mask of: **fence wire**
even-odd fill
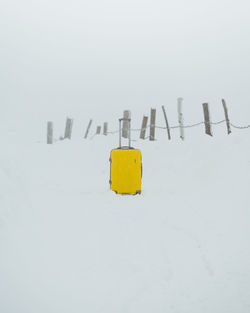
[[[238,126],[231,123],[230,124],[233,128],[240,129],[245,129],[250,128],[250,125],[244,126]]]
[[[208,123],[204,121],[193,124],[185,125],[182,126],[180,125],[169,126],[169,129],[176,129],[183,128],[183,129],[196,127],[202,125],[210,124],[211,125],[218,125],[228,121],[226,121],[225,119],[220,121],[214,122],[210,122]],[[167,127],[154,125],[149,125],[144,128],[132,128],[131,131],[136,131],[134,132],[140,131],[144,131],[148,128],[153,127],[157,129],[167,129]],[[250,125],[243,126],[237,125],[234,124],[230,122],[230,124],[233,128],[240,129],[246,129],[250,128]],[[114,134],[119,133],[119,130],[114,130],[116,131],[108,131],[107,134]]]

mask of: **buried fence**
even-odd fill
[[[209,103],[202,103],[203,111],[203,121],[194,124],[186,125],[185,126],[182,109],[183,99],[178,97],[177,101],[178,125],[170,126],[168,121],[167,114],[165,107],[162,104],[162,111],[166,125],[167,126],[156,126],[156,109],[151,109],[150,113],[150,117],[144,115],[142,119],[141,127],[137,129],[132,129],[130,131],[139,132],[139,138],[143,140],[148,139],[151,141],[155,141],[155,129],[165,129],[167,132],[168,140],[171,140],[171,129],[179,129],[180,137],[183,141],[185,137],[184,134],[184,130],[187,128],[192,128],[200,125],[204,125],[205,133],[210,136],[213,136],[212,129],[212,125],[215,126],[224,123],[226,124],[227,133],[228,135],[232,132],[231,127],[242,130],[250,128],[250,125],[242,126],[233,124],[230,120],[226,103],[224,99],[222,99],[222,103],[225,117],[224,119],[216,122],[212,122],[210,118]],[[126,109],[123,113],[123,118],[124,118],[122,126],[122,137],[128,138],[129,124],[126,120],[131,118],[131,112]],[[101,135],[102,126],[97,124],[95,133],[91,136],[89,136],[90,129],[93,123],[91,118],[88,124],[83,139],[93,139],[97,135]],[[71,139],[72,135],[73,119],[67,117],[66,121],[64,137],[58,138],[61,140],[67,139]],[[48,120],[47,125],[47,144],[51,144],[55,141],[53,138],[53,122]],[[120,130],[108,131],[108,122],[103,122],[103,130],[102,134],[106,136],[110,134],[114,134],[119,132]],[[146,131],[149,127],[149,135],[150,136],[146,137]]]

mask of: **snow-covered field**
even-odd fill
[[[178,123],[176,99],[183,96],[184,125],[203,122],[202,103],[208,103],[212,122],[225,119],[221,98],[226,100],[230,121],[237,125],[250,125],[250,40],[249,0],[169,1],[161,0],[1,0],[0,5],[0,288],[0,313],[250,313],[250,128],[244,130],[232,129],[232,134],[227,135],[225,124],[213,125],[214,138],[204,135],[204,125],[185,129],[185,142],[180,141],[178,129],[171,129],[172,140],[168,142],[166,129],[156,129],[156,142],[138,141],[138,133],[133,133],[133,146],[142,150],[143,176],[142,194],[137,196],[119,196],[109,190],[109,153],[118,143],[117,135],[97,136],[90,140],[83,139],[89,120],[93,119],[90,137],[94,134],[97,126],[108,121],[109,131],[116,130],[124,109],[132,111],[132,128],[140,128],[143,115],[149,116],[151,107],[157,109],[156,126],[165,126],[161,105],[165,105],[169,123],[174,127]],[[72,140],[58,140],[64,133],[66,116],[74,119]],[[46,144],[47,121],[53,121],[55,144]]]
[[[45,141],[25,140],[27,141],[2,139],[0,165],[0,312],[5,313],[98,313],[145,312],[170,313],[250,313],[250,203],[249,196],[250,174],[250,150],[249,131],[234,131],[229,137],[225,133],[225,125],[217,127],[217,134],[213,138],[203,135],[203,129],[189,130],[186,141],[178,140],[178,129],[172,142],[168,142],[165,131],[157,132],[157,142],[137,141],[133,144],[142,150],[143,162],[143,177],[142,196],[119,196],[109,190],[109,153],[117,144],[117,135],[97,136],[92,141],[74,138],[70,141],[59,141],[52,145],[46,145]]]

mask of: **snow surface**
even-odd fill
[[[0,272],[0,313],[250,313],[250,196],[250,130],[235,130],[227,137],[225,124],[213,127],[214,137],[204,136],[204,125],[185,130],[185,142],[180,142],[178,129],[171,131],[172,141],[168,142],[166,131],[157,129],[155,142],[134,141],[134,146],[142,149],[143,163],[143,187],[141,196],[118,196],[109,190],[109,153],[118,143],[117,135],[101,136],[85,141],[83,137],[90,118],[94,119],[90,137],[98,126],[108,121],[110,130],[116,130],[123,110],[132,110],[132,128],[140,128],[143,115],[149,115],[151,107],[157,109],[156,125],[165,126],[161,106],[165,105],[170,125],[177,124],[177,97],[183,97],[184,125],[203,121],[202,103],[208,102],[212,121],[224,120],[221,98],[226,99],[231,123],[247,126],[250,122],[250,43],[249,0],[172,1],[160,0],[2,0],[0,4],[0,70]],[[74,119],[72,141],[56,141],[52,146],[46,144],[46,123],[53,120],[55,139],[63,135],[66,116]],[[138,139],[138,133],[133,133],[133,139]]]
[[[225,125],[219,125],[213,138],[204,135],[202,127],[186,130],[186,141],[178,140],[178,129],[173,132],[174,139],[168,143],[165,130],[157,131],[157,142],[135,141],[134,146],[142,149],[143,163],[143,178],[142,195],[132,196],[119,196],[109,190],[109,154],[111,149],[117,146],[117,135],[99,136],[87,141],[74,136],[72,140],[58,141],[53,145],[46,145],[44,137],[37,141],[16,139],[9,132],[3,140],[0,161],[0,313],[66,313],[71,312],[106,313],[131,312],[246,313],[250,311],[250,212],[249,190],[250,176],[249,131],[234,131],[229,137],[225,133]],[[45,133],[46,123],[38,125]]]

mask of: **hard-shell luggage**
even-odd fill
[[[110,159],[110,188],[114,191],[119,194],[140,194],[141,192],[142,163],[141,151],[132,147],[131,146],[131,139],[130,122],[130,118],[125,120],[128,121],[129,127],[128,140],[129,138],[129,146],[121,146],[121,123],[124,119],[119,119],[119,148],[111,150]]]

